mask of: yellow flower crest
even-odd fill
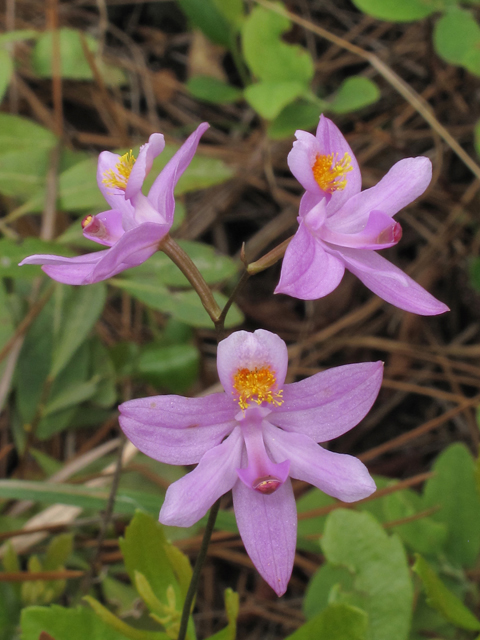
[[[125,191],[127,186],[128,180],[136,160],[132,150],[121,156],[114,169],[106,170],[103,174],[104,177],[102,181],[103,184],[108,187]]]
[[[272,371],[268,365],[267,367],[256,368],[252,370],[245,368],[239,369],[234,376],[234,394],[242,411],[248,408],[250,401],[260,405],[264,402],[278,406],[283,404],[282,396],[283,390],[274,391],[276,380],[275,372]]]
[[[345,174],[353,170],[351,163],[351,158],[349,154],[345,153],[342,159],[338,161],[338,153],[326,155],[318,154],[312,168],[314,177],[317,183],[322,190],[330,194],[338,190],[342,190],[346,187],[347,179]]]

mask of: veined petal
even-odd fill
[[[290,476],[309,483],[315,486],[325,493],[345,502],[353,502],[367,497],[375,491],[376,486],[365,465],[356,458],[348,455],[333,453],[323,448],[308,437],[297,433],[288,433],[270,425],[266,427],[264,432],[267,444],[274,457],[279,460],[286,456],[290,461]]]
[[[235,483],[239,484],[235,469],[239,466],[242,454],[243,440],[240,429],[237,427],[223,443],[211,449],[203,456],[195,470],[189,473],[168,487],[164,503],[161,509],[159,519],[162,524],[174,526],[189,527],[203,517],[214,502],[233,487]]]
[[[265,420],[285,430],[306,435],[316,442],[324,442],[342,435],[358,424],[370,410],[379,392],[383,377],[383,363],[379,361],[340,366],[316,374],[302,381],[284,386],[283,403],[280,407],[275,407]]]
[[[115,275],[126,269],[140,265],[158,250],[158,245],[160,241],[169,231],[171,225],[166,225],[150,223],[145,223],[127,232],[120,238],[118,242],[107,251],[102,259],[96,266],[92,273],[91,282],[96,282],[106,279]]]
[[[189,137],[166,165],[154,182],[148,194],[148,198],[155,210],[159,212],[168,223],[172,224],[175,206],[174,195],[174,189],[176,184],[190,163],[194,155],[202,135],[209,127],[209,123],[202,123]]]
[[[124,233],[122,222],[122,212],[116,209],[112,209],[93,216],[91,215],[85,217],[82,222],[83,235],[87,238],[100,244],[107,246],[111,246],[117,242]]]
[[[339,247],[338,252],[345,261],[346,267],[355,275],[372,291],[386,301],[401,309],[422,315],[437,315],[450,310],[447,306],[435,298],[397,267],[374,251],[349,249]]]
[[[154,133],[149,138],[148,142],[140,147],[139,154],[131,171],[125,192],[125,197],[130,200],[141,190],[145,178],[151,169],[154,159],[164,150],[165,144],[164,136],[158,133]]]
[[[90,283],[91,276],[96,266],[105,256],[109,250],[104,250],[79,256],[71,257],[37,254],[25,258],[19,265],[43,265],[42,270],[53,279],[64,284],[80,285]]]
[[[375,186],[355,195],[344,204],[331,220],[331,228],[338,232],[345,233],[356,233],[365,225],[369,215],[373,210],[382,211],[385,215],[392,216],[412,202],[424,192],[431,181],[432,171],[431,161],[425,157],[417,157],[404,159],[396,163],[382,179]]]
[[[202,427],[230,422],[239,409],[232,403],[232,399],[222,392],[213,394],[198,398],[189,398],[173,395],[162,395],[130,400],[121,404],[118,409],[122,415],[152,426],[176,429],[185,429],[190,433]]]
[[[222,442],[223,438],[229,434],[236,427],[236,422],[232,421],[228,423],[197,427],[190,429],[180,429],[160,427],[121,415],[119,419],[120,426],[130,441],[141,451],[150,457],[164,463],[176,465],[194,464],[199,462],[203,455]]]
[[[135,209],[135,224],[142,224],[145,222],[150,222],[158,224],[168,225],[169,229],[171,226],[171,221],[167,222],[160,212],[155,209],[150,202],[147,197],[140,192],[136,193],[132,199]]]
[[[372,211],[369,215],[365,227],[361,230],[355,233],[342,233],[335,230],[335,226],[330,226],[330,221],[334,221],[335,217],[329,218],[325,225],[319,230],[318,234],[325,242],[344,247],[367,249],[373,249],[377,250],[390,247],[398,243],[402,236],[402,230],[400,224],[395,221],[389,216],[379,211]]]
[[[237,331],[219,343],[217,353],[217,368],[220,381],[227,394],[236,394],[234,386],[234,378],[238,371],[244,369],[251,371],[269,368],[274,377],[275,381],[271,389],[273,393],[281,389],[285,379],[288,363],[288,356],[286,344],[279,336],[268,331],[260,329],[252,333],[245,331]]]
[[[240,534],[248,554],[260,574],[279,596],[284,594],[292,572],[296,545],[297,518],[295,501],[290,481],[288,479],[277,491],[270,495],[263,495],[246,487],[242,482],[237,482],[233,488],[233,499],[236,518]]]
[[[287,248],[282,265],[280,279],[274,293],[282,293],[305,300],[311,300],[321,298],[333,291],[342,280],[345,268],[341,259],[325,251],[320,240],[316,239],[307,228],[305,222],[301,221],[297,232]]]
[[[306,191],[311,192],[317,198],[321,198],[325,195],[316,182],[312,170],[317,155],[321,153],[317,140],[314,135],[305,131],[299,130],[295,133],[297,139],[293,144],[292,150],[288,154],[287,160],[290,170],[294,176]]]

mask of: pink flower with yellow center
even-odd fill
[[[341,282],[346,268],[355,274],[366,286],[383,299],[402,309],[423,315],[435,315],[447,311],[448,307],[436,299],[395,266],[378,254],[377,250],[392,247],[402,238],[401,224],[392,219],[394,215],[424,192],[431,180],[431,161],[425,157],[407,158],[397,162],[377,185],[361,192],[361,176],[359,166],[349,145],[337,127],[327,118],[322,115],[315,136],[305,131],[296,131],[297,139],[288,157],[288,164],[293,174],[306,190],[300,204],[299,215],[299,227],[285,254],[279,283],[275,291],[306,300],[321,298],[333,291]]]
[[[121,156],[104,150],[98,157],[97,183],[111,209],[95,215],[87,215],[82,222],[84,236],[109,248],[105,250],[70,258],[52,255],[34,255],[26,258],[19,264],[38,264],[53,279],[66,284],[82,285],[101,281],[113,276],[126,269],[140,265],[158,250],[159,244],[169,231],[173,223],[175,206],[174,187],[191,161],[202,135],[210,125],[203,123],[191,135],[166,165],[154,182],[147,196],[142,193],[143,182],[150,171],[154,160],[165,148],[164,135],[156,133],[151,135],[148,142],[142,146],[136,159],[131,151]]]
[[[288,360],[287,348],[281,337],[264,330],[252,333],[244,331],[235,332],[218,345],[217,368],[224,392],[200,398],[186,398],[170,395],[131,400],[120,405],[120,424],[127,437],[145,454],[164,463],[183,465],[197,464],[196,468],[169,487],[160,514],[160,523],[188,528],[205,515],[214,502],[231,489],[238,528],[248,554],[261,575],[280,596],[285,592],[292,571],[296,545],[297,516],[290,477],[308,482],[330,495],[348,503],[364,498],[375,490],[375,484],[364,465],[352,456],[334,453],[317,444],[340,436],[358,424],[374,403],[382,383],[383,367],[381,361],[342,366],[319,373],[301,382],[285,384]]]

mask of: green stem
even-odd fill
[[[199,581],[204,562],[207,554],[208,547],[214,527],[220,505],[220,499],[211,508],[199,553],[196,561],[188,590],[183,607],[180,627],[177,640],[185,640],[189,618],[192,606],[198,586]]]
[[[210,288],[191,259],[181,247],[167,234],[159,244],[159,250],[163,251],[178,267],[188,280],[198,295],[204,307],[216,327],[221,315],[221,310],[214,297]]]
[[[283,257],[287,248],[293,237],[292,235],[291,237],[285,240],[272,250],[253,263],[248,264],[247,270],[250,275],[253,275],[262,271],[272,266]]]

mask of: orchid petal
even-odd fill
[[[310,133],[298,129],[295,134],[297,139],[293,144],[292,150],[288,154],[287,161],[291,172],[306,191],[311,193],[316,199],[324,197],[324,193],[317,184],[314,177],[312,169],[317,155],[321,153],[317,139]]]
[[[152,458],[164,463],[176,465],[184,465],[198,463],[203,455],[221,442],[236,426],[235,422],[198,427],[193,430],[158,427],[124,416],[120,416],[119,421],[121,428],[130,441],[142,452]]]
[[[287,248],[283,261],[279,282],[274,293],[284,293],[305,300],[311,300],[323,297],[335,289],[343,278],[345,268],[341,259],[325,251],[320,240],[315,239],[302,220],[298,230]]]
[[[205,515],[214,502],[233,487],[235,483],[239,484],[235,470],[240,464],[242,453],[243,441],[240,428],[237,427],[224,442],[211,449],[203,456],[195,470],[189,473],[174,483],[168,488],[159,518],[160,522],[165,525],[188,527],[192,525]]]
[[[379,361],[340,366],[316,374],[300,382],[285,385],[283,392],[283,404],[279,407],[275,407],[267,417],[267,421],[286,430],[306,435],[316,442],[325,442],[346,433],[361,421],[371,408],[379,392],[383,377],[383,363]]]
[[[106,246],[111,246],[117,242],[124,233],[122,222],[122,212],[116,209],[112,209],[93,216],[87,216],[82,223],[84,237]]]
[[[131,203],[125,197],[125,193],[123,190],[110,187],[107,187],[104,181],[107,173],[111,171],[116,172],[116,165],[120,162],[121,156],[117,154],[108,151],[104,151],[99,154],[97,169],[97,184],[105,199],[112,209],[120,210],[125,217],[133,217],[134,209]]]
[[[344,259],[346,267],[355,275],[372,291],[386,301],[404,310],[414,313],[427,316],[440,314],[450,310],[447,306],[435,298],[397,267],[374,251],[348,249],[343,247],[336,252]]]
[[[174,194],[174,189],[176,184],[190,163],[194,155],[201,137],[209,127],[208,123],[202,123],[189,137],[166,165],[154,182],[148,194],[148,199],[152,205],[168,223],[172,224],[175,207]]]
[[[223,392],[209,395],[199,398],[186,398],[174,395],[162,395],[130,400],[121,404],[118,409],[122,415],[156,427],[164,427],[178,429],[185,429],[192,433],[201,427],[225,423],[231,421],[237,409],[228,396]]]
[[[342,233],[335,230],[335,225],[332,230],[329,224],[330,220],[334,220],[335,216],[328,221],[318,233],[322,240],[331,244],[344,247],[380,250],[378,249],[388,248],[398,243],[402,235],[402,230],[400,224],[395,221],[389,216],[379,211],[372,211],[369,215],[366,225],[362,230],[355,233]]]
[[[285,380],[288,363],[288,355],[285,342],[274,333],[260,329],[252,333],[244,331],[237,331],[219,343],[217,354],[217,368],[220,381],[227,394],[235,394],[234,383],[234,376],[241,369],[253,370],[269,367],[275,378],[275,384],[272,388],[273,393],[281,388]]]
[[[131,200],[137,193],[141,191],[145,178],[151,169],[154,159],[161,154],[165,146],[164,136],[158,133],[154,133],[150,137],[148,142],[140,147],[139,154],[131,171],[128,180],[127,186],[125,192],[125,198]]]
[[[390,217],[412,202],[424,192],[430,183],[432,175],[432,167],[431,162],[427,157],[405,158],[395,164],[377,185],[355,195],[336,212],[330,223],[332,230],[343,233],[356,233],[364,226],[371,211],[376,210],[382,212]]]
[[[96,265],[105,257],[109,250],[104,250],[79,256],[71,257],[37,254],[25,258],[19,265],[43,265],[42,270],[53,279],[59,282],[66,284],[79,285],[88,283],[91,275]]]
[[[287,457],[290,461],[290,476],[309,483],[318,488],[325,493],[345,502],[353,502],[367,497],[375,491],[376,486],[365,465],[356,458],[352,456],[330,452],[314,442],[311,438],[301,434],[284,432],[272,426],[267,426],[264,431],[267,444],[274,457],[280,459]]]
[[[292,571],[295,554],[297,521],[296,508],[291,482],[287,480],[277,491],[270,495],[264,495],[246,487],[242,482],[237,482],[233,488],[233,499],[236,518],[240,534],[248,554],[259,573],[279,596],[285,593]]]

